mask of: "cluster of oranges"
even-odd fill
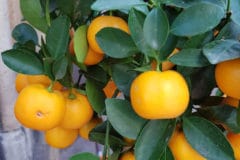
[[[69,146],[76,140],[79,134],[83,138],[88,139],[88,132],[98,124],[102,122],[101,118],[93,117],[94,112],[86,96],[80,93],[76,89],[64,90],[60,83],[56,82],[52,84],[48,77],[42,75],[34,76],[18,74],[16,81],[16,89],[19,93],[15,106],[15,114],[17,118],[24,126],[37,130],[44,131],[47,143],[52,146],[59,148],[64,148]],[[189,89],[187,83],[182,75],[176,71],[171,70],[175,65],[168,61],[162,62],[162,71],[156,71],[156,61],[152,61],[151,65],[152,69],[138,75],[133,81],[130,88],[130,98],[131,104],[135,112],[141,117],[147,119],[167,119],[176,118],[182,115],[188,107],[190,99]],[[240,59],[234,59],[216,64],[215,77],[218,86],[228,97],[224,99],[224,103],[237,107],[239,106],[240,92]],[[92,21],[89,26],[87,32],[88,50],[84,62],[85,65],[96,65],[104,59],[104,52],[99,46],[96,40],[96,34],[102,29],[106,27],[112,27],[120,29],[130,34],[127,23],[122,18],[111,16],[99,16]],[[169,142],[169,146],[176,160],[188,159],[205,160],[198,152],[193,149],[186,139],[182,130],[177,127],[174,132]],[[236,134],[228,132],[227,137],[233,148],[236,159],[240,159],[240,153],[239,144],[240,134]],[[110,81],[104,89],[107,98],[111,98],[117,88],[113,81]],[[120,160],[136,160],[133,151],[127,151],[120,156]],[[69,44],[69,52],[74,55],[74,46],[72,38]],[[179,50],[175,49],[170,56],[177,53]]]
[[[24,126],[35,130],[44,131],[46,142],[51,146],[58,148],[65,148],[73,144],[79,135],[84,139],[88,139],[88,134],[92,128],[94,128],[97,124],[101,123],[101,118],[95,117],[93,115],[94,112],[86,96],[80,93],[76,89],[68,90],[64,89],[62,85],[58,81],[51,85],[51,80],[47,76],[43,75],[30,75],[18,74],[16,78],[16,89],[19,94],[16,101],[15,106],[15,115],[19,122],[24,125]]]

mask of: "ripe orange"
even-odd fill
[[[92,47],[89,47],[88,50],[87,54],[85,58],[84,63],[86,65],[95,65],[99,63],[104,57],[104,55],[103,54],[99,54],[95,52],[95,51],[90,48]]]
[[[234,152],[234,156],[236,160],[240,160],[240,135],[239,133],[237,134],[230,132],[228,132],[227,137],[228,140],[231,145],[232,148]]]
[[[26,87],[27,85],[32,84],[42,84],[46,87],[48,87],[50,85],[51,81],[46,75],[29,75],[18,73],[20,74],[17,74],[15,82],[15,87],[18,93],[20,93],[22,89]],[[55,82],[53,88],[53,89],[57,90],[61,90],[63,87],[59,82]]]
[[[222,103],[225,104],[227,104],[234,107],[238,107],[239,105],[239,99],[237,99],[227,96],[227,97],[223,99]]]
[[[135,78],[131,85],[130,92],[131,103],[133,108],[138,115],[144,118],[149,119],[165,119],[178,117],[180,115],[185,111],[188,105],[189,101],[189,92],[187,84],[185,80],[182,75],[177,72],[172,70],[162,72],[154,71],[148,71],[141,74]]]
[[[112,98],[112,97],[117,89],[117,87],[113,80],[109,80],[105,87],[103,88],[103,92],[104,92],[107,98]]]
[[[63,128],[70,129],[76,129],[80,128],[88,122],[90,121],[93,115],[93,110],[86,96],[81,94],[75,90],[73,90],[73,94],[77,97],[73,99],[68,98],[69,94],[69,92],[68,91],[64,93],[66,104],[66,110],[65,115],[62,121],[61,125]]]
[[[79,133],[80,137],[82,137],[84,139],[88,140],[89,138],[89,132],[99,124],[102,122],[102,119],[97,117],[92,119],[90,121],[84,125],[79,129]]]
[[[131,151],[126,151],[128,152],[124,152],[121,156],[119,160],[135,160],[135,157],[133,152]]]
[[[135,141],[134,139],[130,139],[130,138],[125,137],[123,138],[124,142],[126,142],[128,146],[130,146],[134,145]]]
[[[167,60],[162,62],[162,71],[164,71],[172,69],[175,65],[175,64],[171,62],[167,59]],[[153,60],[151,64],[151,66],[152,70],[156,70],[157,64],[155,60]],[[179,52],[179,49],[175,48],[173,51],[168,57],[169,58],[173,55]]]
[[[15,103],[15,107],[14,109],[16,118],[17,118],[20,123],[29,128],[37,130],[48,130],[53,128],[60,124],[64,116],[66,107],[65,106],[65,101],[63,96],[60,92],[56,91],[50,92],[46,89],[44,85],[38,84],[31,84],[24,88],[20,93]]]
[[[74,129],[66,129],[59,127],[55,127],[57,128],[54,128],[45,132],[45,140],[47,144],[53,147],[58,148],[62,148],[60,149],[66,148],[73,144],[76,140],[78,136],[78,130]]]
[[[97,42],[95,37],[97,33],[98,32],[102,29],[106,27],[111,27],[115,28],[120,29],[128,33],[129,33],[129,29],[127,24],[124,20],[119,17],[111,16],[100,16],[96,18],[90,23],[87,33],[87,39],[90,46],[95,52],[103,54],[103,52],[101,48],[99,46]]]
[[[20,91],[28,85],[29,85],[28,78],[27,80],[27,75],[19,73],[19,74],[16,75],[15,83],[15,87],[17,92],[20,93]]]
[[[228,96],[238,99],[240,99],[240,62],[240,58],[232,60],[230,60],[222,62],[216,65],[215,72],[215,78],[218,86],[222,92],[223,92]]]
[[[192,148],[192,147],[188,142],[185,137],[183,132],[178,130],[176,130],[173,134],[169,141],[169,145],[170,149],[171,150],[175,160],[206,160],[205,158],[200,155],[197,151]]]

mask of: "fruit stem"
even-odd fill
[[[47,89],[49,93],[50,92],[53,92],[53,86],[55,82],[55,81],[52,80],[50,84]]]
[[[161,67],[161,61],[159,60],[157,52],[155,52],[154,57],[156,61],[157,65],[156,66],[156,71],[159,71],[160,72],[162,68]]]
[[[45,13],[47,25],[50,26],[51,24],[50,16],[49,5],[49,0],[46,0]]]
[[[103,155],[103,160],[107,160],[109,156],[109,138],[110,128],[110,124],[108,120],[106,120],[107,125],[106,126],[105,142],[104,146]]]
[[[68,98],[73,100],[74,98],[75,100],[76,96],[73,92],[73,88],[72,89],[71,87],[70,92],[68,96]]]

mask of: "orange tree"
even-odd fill
[[[238,159],[240,144],[231,145],[232,141],[227,135],[237,135],[240,131],[240,112],[238,106],[232,107],[230,103],[226,103],[225,97],[231,98],[238,104],[240,92],[240,4],[240,0],[89,0],[20,0],[20,5],[24,21],[16,26],[12,32],[15,43],[12,49],[5,51],[1,54],[3,62],[11,69],[19,73],[30,75],[46,75],[52,82],[43,92],[47,94],[54,92],[53,83],[57,81],[61,83],[66,91],[56,91],[70,94],[66,97],[73,101],[76,97],[76,91],[86,96],[93,110],[93,118],[99,117],[105,119],[93,128],[88,135],[89,140],[104,145],[103,155],[102,159],[114,160],[123,159],[125,153],[131,153],[131,159],[142,160],[161,160],[186,159],[231,160]],[[22,105],[16,104],[17,112],[16,116],[22,116],[26,123],[26,127],[33,126],[37,128],[38,124],[25,117],[23,113],[38,114],[39,109],[34,113],[27,112],[31,107],[28,103],[35,94],[22,97],[28,90],[24,88],[20,93]],[[98,156],[91,153],[80,153],[70,157],[70,160],[99,160]],[[109,81],[113,81],[115,85],[112,97],[106,98],[103,89]],[[94,64],[89,65],[84,63],[90,46],[94,53],[90,58],[95,59]],[[45,100],[43,96],[39,101],[39,108],[48,108],[44,102]],[[162,71],[162,65],[165,61],[171,65],[167,71]],[[48,141],[61,142],[61,139],[48,137]],[[56,126],[46,129],[46,133],[56,128],[65,126]],[[50,107],[57,111],[57,106],[53,103]],[[37,34],[35,30],[39,30],[42,34]],[[130,139],[131,143],[127,143],[126,139]],[[174,50],[179,52],[172,55]]]

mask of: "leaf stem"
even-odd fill
[[[230,8],[231,0],[228,0],[227,5],[227,13],[229,13],[230,12]]]
[[[46,0],[45,13],[47,25],[50,26],[51,24],[50,16],[49,5],[49,0]]]
[[[106,128],[105,141],[103,153],[103,160],[107,160],[109,156],[109,139],[110,127],[110,123],[107,119],[106,121],[107,125]]]

